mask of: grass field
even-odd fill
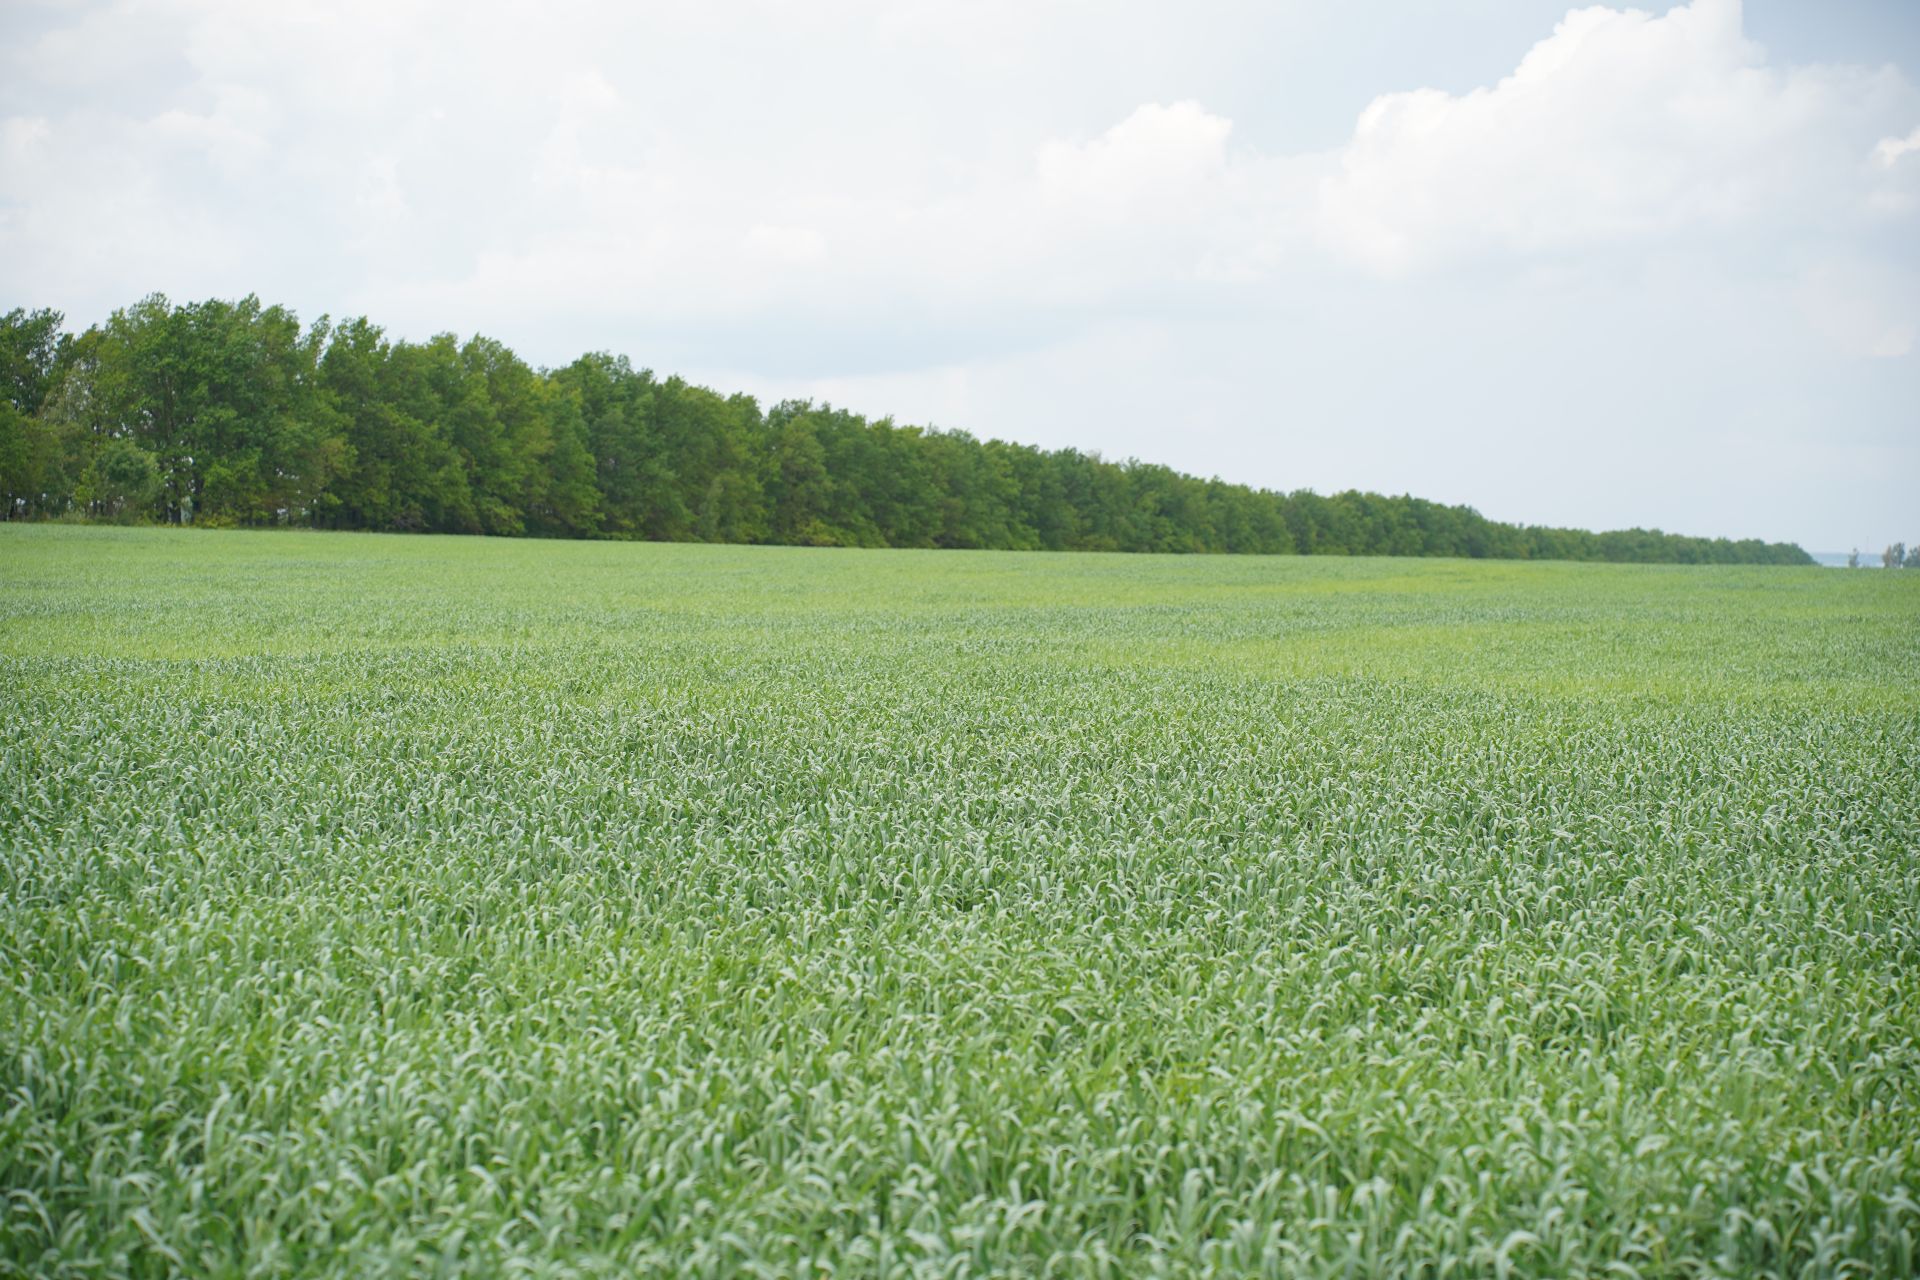
[[[0,1273],[42,1275],[1911,1275],[1920,1269],[1920,574],[1411,561],[887,552],[0,526]]]

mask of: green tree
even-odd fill
[[[162,485],[161,470],[153,455],[127,438],[121,437],[108,441],[93,458],[82,481],[80,496],[100,517],[114,521],[137,519],[150,506]]]
[[[625,357],[592,353],[555,372],[535,370],[495,339],[441,334],[424,343],[392,342],[366,318],[302,327],[291,312],[250,297],[177,306],[156,293],[72,338],[62,337],[57,313],[13,311],[0,321],[0,496],[9,520],[87,510],[106,517],[477,533],[1030,549],[1487,556],[1711,563],[1809,563],[1793,545],[1682,537],[1642,528],[1601,533],[1499,524],[1468,508],[1369,493],[1267,492],[1166,468],[868,419],[834,406],[785,401],[763,415],[755,401],[635,369]],[[132,448],[152,463],[159,480],[149,492]]]
[[[62,331],[63,317],[60,312],[45,309],[32,311],[16,308],[0,318],[0,500],[6,504],[0,518],[17,519],[31,513],[46,497],[54,445],[37,419],[53,387],[66,339]]]

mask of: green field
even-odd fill
[[[880,551],[0,526],[0,1275],[1908,1275],[1920,1270],[1920,574],[1434,561]]]

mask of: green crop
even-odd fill
[[[0,526],[0,1275],[1861,1276],[1920,1272],[1920,575],[1792,569],[791,549]]]

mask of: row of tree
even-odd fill
[[[1883,568],[1920,568],[1920,541],[1910,548],[1903,542],[1896,542],[1887,546],[1881,554],[1881,563]],[[1857,548],[1849,556],[1847,568],[1861,568],[1861,555]]]
[[[365,318],[302,326],[291,311],[250,298],[175,306],[156,294],[73,336],[55,311],[12,311],[0,324],[0,497],[6,519],[74,518],[492,534],[914,547],[1415,555],[1712,563],[1809,563],[1799,547],[1631,530],[1605,533],[1500,524],[1464,507],[1365,493],[1272,492],[1066,449],[1049,451],[787,400],[765,411],[749,396],[722,395],[596,352],[557,370],[537,370],[488,337],[395,341]]]

